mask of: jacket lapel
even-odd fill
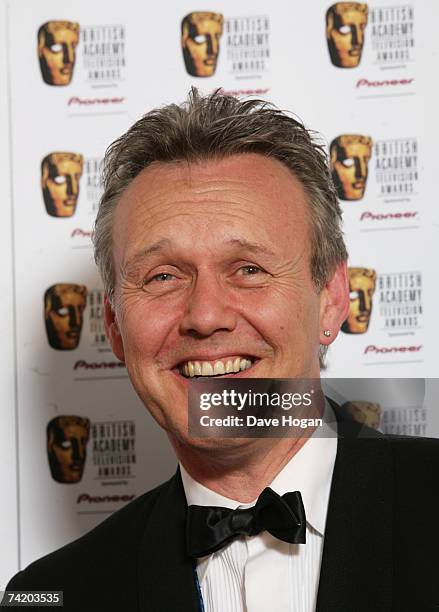
[[[339,432],[338,447],[329,502],[316,612],[339,612],[353,609],[357,612],[389,612],[392,608],[392,546],[393,484],[392,461],[390,446],[385,437],[367,428],[362,430],[360,439],[361,427],[352,422],[338,422]]]
[[[150,516],[139,551],[138,566],[138,578],[139,610],[147,612],[162,612],[166,610],[182,610],[189,612],[196,612],[200,611],[199,598],[195,585],[193,561],[186,555],[185,534],[186,508],[186,500],[179,470],[172,479],[163,485],[161,491]]]

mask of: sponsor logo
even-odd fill
[[[390,347],[386,346],[382,347],[379,347],[375,345],[367,345],[364,349],[364,354],[370,354],[368,353],[377,354],[405,353],[409,352],[410,353],[419,352],[423,347],[423,345],[399,346],[394,346]]]
[[[96,422],[92,424],[91,431],[92,464],[95,470],[95,479],[104,480],[108,480],[132,478],[135,476],[134,470],[137,462],[136,457],[136,427],[134,421],[116,421]]]
[[[110,98],[106,97],[102,98],[81,98],[77,96],[71,96],[67,102],[67,106],[81,106],[79,107],[87,106],[105,106],[109,105],[120,104],[124,102],[126,98],[124,97],[114,97]]]
[[[83,494],[78,495],[76,502],[78,504],[86,503],[89,504],[112,503],[126,503],[136,498],[135,494],[109,495],[90,495],[86,493],[81,493]]]
[[[82,238],[87,238],[92,239],[93,233],[92,231],[84,230],[80,228],[75,228],[71,233],[70,237],[73,238],[79,237]]]
[[[46,84],[56,86],[66,86],[72,82],[74,69],[77,62],[77,47],[79,42],[80,53],[82,64],[79,68],[83,80],[92,86],[116,84],[125,78],[125,27],[121,25],[94,25],[81,27],[78,23],[70,21],[48,21],[40,26],[38,33],[38,54],[42,78]]]
[[[83,322],[83,314],[86,306],[87,294],[87,290],[85,286],[72,283],[58,283],[48,288],[44,295],[44,315],[47,338],[49,344],[53,349],[62,350],[71,350],[76,349],[79,344]]]
[[[422,299],[422,276],[420,272],[400,272],[394,273],[379,274],[377,282],[377,296],[383,329],[390,332],[396,331],[417,329],[421,326],[421,322],[423,310]]]
[[[214,75],[219,61],[223,62],[226,72],[238,78],[249,78],[255,76],[259,76],[267,71],[270,54],[270,25],[268,16],[262,15],[255,15],[224,18],[223,14],[212,12],[202,12],[198,11],[189,13],[183,18],[181,26],[181,44],[184,63],[188,74],[195,77],[210,77]],[[252,88],[248,94],[247,89],[239,90],[234,95],[250,95],[254,93]],[[220,55],[220,48],[224,47]]]
[[[362,334],[368,331],[369,324],[372,311],[372,301],[375,290],[376,278],[376,273],[374,269],[348,267],[348,273],[350,296],[349,312],[347,318],[340,329],[345,333],[352,334]]]
[[[368,20],[368,7],[366,3],[352,2],[338,2],[329,7],[326,13],[326,37],[330,59],[333,65],[340,68],[354,68],[358,66],[361,60],[363,50],[365,31]]]
[[[380,6],[371,8],[369,14],[369,30],[371,54],[372,54],[374,63],[384,67],[391,66],[395,64],[404,64],[413,60],[413,53],[415,45],[414,32],[414,8],[410,5],[396,5],[391,6]]]
[[[361,423],[373,428],[378,429],[380,425],[381,409],[380,404],[372,402],[359,400],[345,402],[340,408],[344,411],[357,422]]]
[[[80,181],[83,171],[83,155],[71,152],[52,152],[44,157],[41,163],[41,185],[43,198],[47,212],[50,216],[57,217],[70,217],[75,214],[79,193]]]
[[[406,219],[412,219],[417,217],[419,213],[416,211],[410,212],[412,211],[389,213],[374,213],[370,211],[364,211],[360,216],[360,221],[376,221]]]
[[[88,298],[89,329],[92,346],[99,349],[108,349],[108,344],[104,327],[104,318],[103,314],[104,304],[104,298],[105,292],[101,289],[95,289],[88,292]]]
[[[63,415],[56,417],[49,422],[47,426],[47,452],[51,476],[57,482],[65,484],[70,484],[79,482],[82,478],[86,457],[86,448],[90,432],[90,423],[89,419],[83,417],[72,415]]]
[[[335,138],[330,145],[330,160],[332,172],[332,176],[337,192],[338,196],[341,200],[352,201],[356,201],[362,199],[364,195],[366,187],[368,174],[368,167],[372,152],[372,139],[368,136],[357,134],[344,134]]]
[[[80,28],[78,23],[70,21],[48,21],[40,26],[37,36],[38,40],[38,55],[41,73],[44,82],[49,85],[54,86],[64,86],[69,85],[72,79],[76,56],[76,49],[79,39],[79,34]]]
[[[121,368],[127,368],[123,362],[115,361],[88,362],[82,359],[76,361],[73,366],[73,370],[105,370],[109,369],[111,370]]]
[[[373,147],[373,157],[375,172],[375,178],[377,186],[378,197],[390,198],[411,196],[415,194],[418,180],[418,146],[416,138],[400,138],[398,139],[392,139],[375,141]]]
[[[377,80],[371,81],[366,78],[362,78],[356,81],[356,89],[363,88],[382,88],[393,87],[403,85],[408,85],[414,82],[415,78],[401,79],[381,80]]]
[[[389,408],[384,411],[381,422],[381,430],[386,434],[417,436],[426,436],[427,432],[427,409],[424,407],[398,407],[396,408]]]

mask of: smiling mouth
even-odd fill
[[[177,367],[179,374],[186,378],[200,377],[210,377],[228,375],[233,375],[246,370],[252,367],[256,360],[255,358],[246,356],[231,356],[226,358],[209,361],[201,360],[191,360],[180,363]]]

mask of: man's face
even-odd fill
[[[350,299],[349,314],[341,329],[346,333],[357,334],[367,333],[372,309],[372,300],[375,289],[376,278],[376,274],[375,270],[364,268],[348,268],[349,279]]]
[[[70,217],[75,213],[79,192],[79,186],[83,168],[83,159],[82,155],[68,152],[56,152],[45,157],[42,163],[42,184],[43,196],[48,214],[57,217]]]
[[[364,40],[364,31],[367,24],[368,16],[368,9],[367,4],[355,2],[339,2],[330,7],[327,12],[326,19],[326,27],[328,47],[332,63],[337,67],[348,68],[352,68],[358,66],[360,62]]]
[[[310,274],[310,237],[308,204],[302,185],[282,163],[254,154],[195,164],[158,164],[142,171],[127,188],[116,208],[113,229],[113,256],[116,273],[115,315],[106,303],[106,328],[116,355],[125,362],[132,382],[138,394],[160,425],[182,443],[194,445],[187,432],[187,391],[189,378],[194,375],[222,375],[264,378],[319,377],[320,308],[323,292],[318,296]],[[202,444],[214,444],[213,440],[203,440]]]
[[[372,140],[370,137],[361,135],[342,135],[332,141],[330,148],[330,153],[333,179],[340,199],[344,200],[353,201],[362,199],[365,192],[368,173],[368,165],[372,152]]]
[[[86,287],[82,285],[61,283],[52,286],[46,291],[45,298],[45,318],[47,335],[50,346],[55,349],[62,350],[70,350],[74,349],[78,346],[83,320],[83,312],[85,308],[87,292]]]
[[[208,77],[213,75],[215,71],[219,52],[219,43],[222,32],[223,24],[223,17],[221,14],[209,12],[193,12],[186,16],[182,22],[182,35],[181,42],[186,69],[190,75],[200,77]]]
[[[47,84],[59,86],[67,85],[71,82],[75,60],[75,50],[78,43],[79,35],[79,24],[68,21],[49,21],[40,28],[38,35],[38,51],[43,79]]]
[[[72,483],[79,482],[82,478],[86,455],[86,447],[89,437],[89,423],[88,419],[77,417],[70,417],[66,416],[56,419],[56,425],[52,422],[48,428],[48,436],[47,445],[52,476],[56,481],[64,483]]]

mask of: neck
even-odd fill
[[[270,485],[277,475],[290,460],[303,446],[309,438],[309,435],[296,439],[256,439],[246,440],[244,444],[236,445],[236,440],[231,440],[229,445],[224,439],[222,447],[208,448],[189,446],[170,436],[171,442],[180,461],[188,473],[198,482],[213,491],[223,496],[237,501],[241,503],[248,503],[256,499],[264,488]]]

